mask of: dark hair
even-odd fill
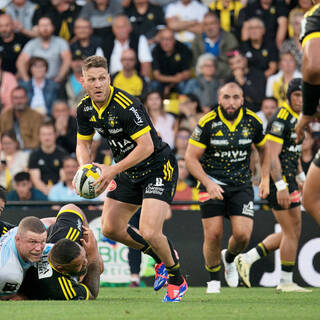
[[[39,234],[43,233],[47,230],[46,229],[44,225],[40,219],[34,216],[30,216],[23,218],[20,222],[18,226],[18,233],[20,234],[29,231]]]
[[[14,92],[19,90],[23,90],[25,93],[25,95],[27,95],[27,91],[24,87],[20,86],[18,86],[14,88],[11,92],[11,97],[13,93]]]
[[[56,128],[54,124],[50,118],[48,119],[43,121],[40,126],[39,130],[39,132],[41,128],[46,127],[52,127],[54,131],[55,132],[56,132]]]
[[[196,102],[197,104],[196,111],[197,113],[201,113],[202,111],[199,99],[198,98],[195,94],[191,93],[186,94],[187,98],[188,97],[191,102]]]
[[[262,104],[265,100],[271,100],[275,102],[277,106],[278,104],[278,102],[276,98],[272,96],[268,97],[266,96],[262,99],[261,106]]]
[[[7,192],[7,191],[1,184],[0,186],[0,199],[1,199],[5,202],[6,202]]]
[[[27,181],[31,181],[30,176],[31,175],[27,172],[23,171],[19,172],[14,176],[14,182],[18,182]]]
[[[64,165],[66,161],[71,160],[78,162],[77,161],[77,160],[74,156],[70,155],[68,155],[64,157],[62,161],[63,162],[63,166]]]
[[[45,64],[46,70],[47,72],[48,70],[48,64],[47,60],[41,57],[33,56],[35,57],[31,57],[28,65],[28,73],[30,77],[32,76],[31,72],[31,68],[38,62],[43,62]]]
[[[101,56],[90,56],[84,60],[83,69],[85,71],[86,71],[91,68],[97,68],[101,67],[107,70],[108,72],[107,59]]]
[[[64,265],[69,263],[80,255],[81,249],[81,248],[79,244],[69,239],[62,239],[58,241],[54,244],[54,245],[50,251],[50,256],[51,260],[55,262],[57,264]]]
[[[1,134],[1,142],[4,137],[9,137],[9,138],[17,143],[19,149],[19,143],[17,139],[16,134],[14,129],[10,129],[6,131]]]

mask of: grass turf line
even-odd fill
[[[119,288],[101,288],[99,298],[95,301],[7,301],[0,301],[1,318],[8,320],[79,320],[85,319],[92,320],[126,319],[167,320],[222,319],[242,319],[251,320],[262,319],[266,320],[287,319],[291,320],[320,319],[320,288],[313,288],[313,293],[286,293],[276,294],[274,288],[222,288],[221,294],[205,294],[205,288],[191,287],[180,303],[161,303],[165,290],[156,293],[150,288]]]

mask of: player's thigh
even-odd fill
[[[275,217],[277,221],[280,225],[281,227],[283,232],[289,234],[300,234],[301,226],[301,212],[300,206],[299,206],[285,210],[272,210]]]
[[[202,218],[202,223],[205,241],[215,242],[217,241],[221,241],[223,233],[223,216],[213,216],[215,217]]]
[[[230,218],[232,229],[232,233],[235,237],[239,239],[243,239],[243,241],[247,241],[250,239],[253,227],[253,219],[250,217],[238,215],[231,215]]]
[[[310,166],[307,174],[307,178],[304,184],[303,191],[303,200],[304,206],[311,206],[315,203],[319,203],[320,197],[320,156],[319,159],[315,157],[314,162]],[[317,153],[320,155],[320,152]]]
[[[302,65],[302,72],[304,80],[311,83],[320,82],[320,57],[319,53],[320,43],[320,38],[315,38],[308,40],[305,45],[303,51],[304,51]]]

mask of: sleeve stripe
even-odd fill
[[[151,130],[151,128],[148,124],[148,126],[141,130],[130,136],[132,140],[133,139],[134,140],[146,133]]]
[[[131,100],[121,92],[119,91],[120,92],[116,93],[120,95],[124,98],[131,104],[133,103],[132,100]]]
[[[58,218],[60,214],[65,213],[73,213],[80,217],[80,218],[83,222],[83,216],[79,213],[76,211],[68,209],[64,210],[63,210],[58,213],[56,217]]]
[[[267,139],[278,143],[283,144],[283,139],[281,138],[276,137],[270,134],[268,134],[267,137]]]
[[[88,140],[86,141],[92,140],[92,139],[94,135],[94,133],[93,133],[90,135],[83,135],[79,133],[77,133],[77,138],[81,140]]]
[[[259,147],[263,146],[266,142],[267,140],[267,136],[263,136],[265,137],[260,141],[261,142],[254,144]]]
[[[64,277],[62,277],[62,278],[64,285],[65,288],[67,292],[68,293],[70,298],[71,298],[72,300],[73,296],[70,290],[69,289],[67,282],[67,279]]]
[[[80,232],[78,229],[77,232],[73,238],[70,240],[75,241],[76,241],[76,240],[80,234]]]
[[[73,229],[74,228],[70,227],[69,231],[66,236],[66,237],[64,238],[69,239],[69,237]]]
[[[190,138],[189,141],[189,143],[193,145],[202,149],[206,149],[207,147],[207,146]]]
[[[125,96],[124,97],[122,96],[118,93],[116,93],[115,96],[116,97],[119,99],[128,106],[131,106],[129,105],[132,103],[128,102],[128,100],[124,98]]]
[[[116,96],[115,95],[114,99],[117,103],[121,105],[123,109],[126,109],[128,107],[122,103],[119,99],[118,100]]]
[[[74,296],[75,298],[77,294],[76,293],[73,288],[71,281],[68,279],[67,278],[67,282],[69,286],[69,287],[72,292]]]
[[[253,117],[261,124],[262,124],[262,121],[256,113],[249,109],[247,109],[246,112],[247,114],[252,116]]]
[[[77,229],[74,229],[73,233],[70,235],[69,239],[73,241],[73,237],[74,237],[77,231]]]
[[[87,295],[86,294],[86,299],[84,300],[89,300],[89,291],[87,287],[83,284],[82,283],[78,283],[81,285],[85,288]]]
[[[311,39],[316,38],[320,38],[320,32],[314,32],[309,34],[303,39],[302,46],[303,47],[304,47],[306,42]]]
[[[59,277],[58,280],[64,295],[67,301],[68,299],[69,301],[69,298],[65,290],[62,282],[61,277]]]

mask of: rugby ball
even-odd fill
[[[91,164],[86,164],[81,167],[78,170],[75,175],[74,181],[74,185],[76,190],[80,196],[86,199],[91,199],[96,198],[99,194],[99,192],[98,194],[94,188],[98,186],[92,186],[92,185],[100,176],[101,172],[99,168]]]

